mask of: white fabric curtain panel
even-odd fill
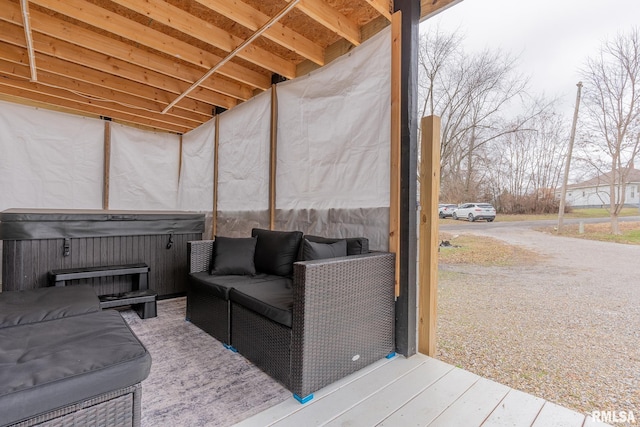
[[[278,85],[278,130],[277,209],[310,209],[389,207],[390,115],[390,60],[391,52],[390,29],[387,29],[332,63],[306,76]]]
[[[92,209],[100,209],[102,205],[103,155],[104,125],[103,121],[0,101],[0,211],[11,208]]]
[[[175,134],[152,132],[113,123],[111,130],[110,205],[110,209],[123,210],[177,210],[178,179],[180,151],[179,136]]]
[[[216,128],[215,119],[211,119],[210,121],[183,135],[181,176],[178,191],[178,210],[211,212],[213,205],[213,194],[214,148],[215,132]]]
[[[220,115],[219,125],[218,172],[218,211],[259,211],[268,209],[269,199],[269,163],[270,141],[271,99],[271,89]]]

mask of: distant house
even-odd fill
[[[568,185],[565,200],[567,205],[579,208],[608,206],[610,202],[610,181],[611,173],[609,172],[597,176],[591,179],[579,183]],[[640,205],[640,170],[633,168],[628,171],[626,187],[625,205],[634,207]],[[560,198],[560,190],[556,190],[556,196]]]

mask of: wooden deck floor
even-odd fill
[[[317,392],[313,400],[303,406],[292,398],[238,424],[242,427],[273,426],[427,426],[465,427],[484,426],[589,427],[607,425],[595,422],[592,418],[525,393],[521,392],[432,358],[419,354],[407,359],[401,356],[379,362]]]

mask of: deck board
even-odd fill
[[[330,422],[328,426],[359,425],[378,425],[399,409],[404,407],[406,403],[422,393],[425,389],[445,376],[454,368],[449,365],[434,359],[426,360],[418,368],[413,370],[396,381],[391,382],[384,388],[352,408],[348,412],[344,412]],[[400,359],[398,365],[405,364]]]
[[[509,426],[562,427],[607,426],[602,423],[595,423],[590,417],[495,382],[421,354],[407,358],[400,356],[390,360],[382,360],[315,393],[315,398],[303,406],[292,398],[236,425],[241,427],[335,426],[425,426],[504,427]]]
[[[585,421],[585,416],[569,409],[547,401],[542,408],[538,416],[532,425],[532,427],[568,427],[573,426],[578,427],[582,427]]]
[[[510,391],[508,387],[485,378],[481,378],[454,402],[439,416],[429,425],[440,427],[463,427],[481,425]]]
[[[538,415],[544,404],[545,400],[517,390],[512,389],[481,426],[486,427],[528,427],[532,425]]]
[[[415,425],[426,425],[437,417],[445,410],[457,399],[481,378],[476,375],[460,369],[454,368],[438,381],[430,387],[429,387],[382,422],[380,426]]]

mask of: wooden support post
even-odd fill
[[[214,145],[214,160],[213,183],[213,199],[212,222],[212,233],[211,238],[214,239],[217,232],[217,205],[218,201],[217,197],[218,189],[218,169],[219,139],[219,135],[220,115],[216,113],[215,120]]]
[[[400,270],[400,170],[401,144],[401,104],[402,100],[401,91],[401,39],[402,11],[397,11],[392,15],[391,28],[392,33],[391,60],[391,112],[390,165],[390,201],[389,224],[389,252],[396,253],[395,268],[395,295],[398,296],[400,292],[399,282]]]
[[[110,119],[105,118],[104,123],[104,149],[103,172],[103,194],[102,209],[109,210],[110,167],[111,145],[111,123]]]
[[[178,182],[180,182],[182,168],[183,152],[183,134],[179,134],[179,153]]]
[[[421,124],[422,137],[421,144],[420,183],[420,203],[421,207],[419,237],[419,283],[418,314],[419,318],[418,333],[418,352],[434,357],[436,353],[437,290],[438,254],[438,206],[440,182],[440,118],[436,116],[423,117]]]
[[[276,178],[277,156],[277,132],[278,108],[276,84],[272,84],[271,99],[270,147],[270,162],[269,166],[270,170],[269,185],[269,218],[270,230],[275,230],[276,204]]]

